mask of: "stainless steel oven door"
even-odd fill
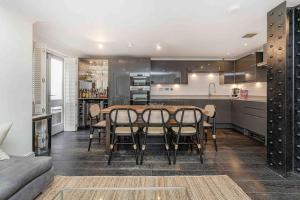
[[[133,79],[132,81],[132,85],[135,86],[143,86],[147,85],[147,79],[143,78],[144,79]]]

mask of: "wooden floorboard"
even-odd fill
[[[166,154],[162,146],[147,146],[143,165],[138,167],[135,163],[134,152],[127,147],[121,146],[119,152],[114,152],[111,165],[107,165],[108,156],[105,152],[104,141],[100,144],[95,139],[90,152],[87,151],[89,136],[89,131],[65,132],[53,136],[52,143],[52,154],[56,175],[77,176],[88,176],[107,175],[116,176],[125,175],[144,176],[142,175],[153,176],[194,175],[229,175],[252,199],[300,199],[300,178],[292,173],[288,178],[284,178],[267,167],[266,162],[266,149],[263,144],[234,131],[227,129],[222,129],[217,132],[218,138],[218,152],[215,152],[214,147],[211,140],[209,140],[205,150],[204,159],[204,164],[200,164],[198,155],[196,151],[191,152],[184,148],[178,153],[177,161],[176,165],[168,165]]]

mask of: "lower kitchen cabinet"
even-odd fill
[[[266,109],[267,105],[265,102],[243,101],[237,100],[233,100],[232,103],[232,113],[231,118],[232,124],[248,131],[250,131],[262,136],[266,137],[267,127],[267,114]]]
[[[260,136],[266,137],[267,127],[267,114],[266,110],[267,104],[266,102],[244,101],[240,100],[220,99],[152,99],[151,103],[155,104],[174,105],[191,105],[203,108],[208,104],[212,104],[216,106],[216,122],[218,128],[232,128],[230,127],[238,128],[238,130],[250,133],[254,133]]]
[[[212,104],[216,106],[216,122],[219,128],[220,127],[226,128],[230,126],[231,122],[231,100],[221,99],[176,99],[172,100],[162,99],[153,99],[152,98],[151,103],[156,104],[175,105],[191,105],[203,108],[208,104]]]

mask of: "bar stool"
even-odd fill
[[[119,109],[114,109],[110,112],[109,116],[112,123],[112,135],[110,145],[110,152],[108,161],[108,165],[110,165],[113,150],[115,145],[123,144],[132,145],[135,152],[136,163],[138,166],[138,155],[136,141],[136,136],[138,131],[138,127],[134,126],[138,118],[137,112],[135,110],[126,108],[117,108]],[[127,137],[130,136],[132,141],[129,143],[122,143],[118,141],[118,138],[125,137]]]
[[[160,136],[164,139],[164,143],[167,154],[169,164],[171,164],[169,149],[168,137],[167,136],[168,132],[167,128],[167,124],[170,118],[170,114],[168,110],[161,108],[148,108],[150,109],[145,109],[142,114],[142,118],[144,123],[145,123],[145,127],[143,129],[143,135],[144,135],[142,148],[141,151],[141,156],[140,165],[142,165],[143,161],[144,154],[146,147],[147,141],[147,137],[150,136]]]
[[[101,109],[99,105],[97,104],[92,104],[89,109],[90,123],[90,136],[88,150],[89,152],[91,147],[92,141],[94,139],[99,139],[99,144],[101,141],[101,133],[105,133],[106,131],[106,121],[104,120],[100,120]],[[95,129],[97,129],[99,130],[98,135],[99,136],[98,138],[94,138],[93,136]],[[92,122],[96,120],[96,123],[94,123]]]
[[[218,151],[216,140],[216,122],[215,118],[216,114],[216,109],[214,105],[206,105],[204,109],[205,109],[207,118],[207,120],[205,120],[204,119],[203,124],[205,139],[205,144],[207,144],[207,135],[209,129],[211,131],[214,144],[215,148],[215,151]]]
[[[178,109],[175,113],[175,119],[178,125],[177,127],[172,127],[172,129],[175,135],[174,149],[174,162],[172,163],[176,164],[176,159],[178,147],[179,144],[196,144],[200,157],[200,162],[203,163],[203,146],[202,142],[203,143],[201,135],[203,131],[203,129],[202,124],[200,127],[200,123],[202,120],[202,113],[200,109],[196,108],[180,108],[182,109]],[[193,140],[189,143],[179,143],[180,136],[181,137],[189,137]]]

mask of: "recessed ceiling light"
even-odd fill
[[[245,48],[247,46],[249,45],[246,43],[244,43]]]
[[[162,48],[163,47],[159,44],[156,45],[156,50],[160,51]]]
[[[240,5],[238,4],[234,4],[232,5],[227,8],[227,12],[230,14],[237,12],[239,9],[240,11]]]
[[[98,46],[99,49],[101,49],[105,46],[101,43],[99,43]]]
[[[131,43],[128,43],[128,47],[131,48],[134,46],[133,43],[129,42]]]

